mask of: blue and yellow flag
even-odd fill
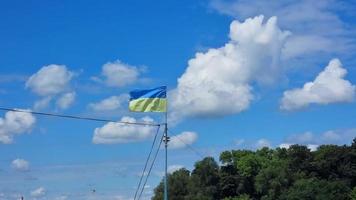
[[[162,86],[157,88],[144,90],[135,90],[130,92],[130,95],[129,110],[135,112],[166,112],[167,110],[166,86]]]

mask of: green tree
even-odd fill
[[[320,180],[316,178],[312,178],[308,179],[301,179],[296,181],[293,186],[290,187],[288,191],[283,194],[280,199],[283,200],[299,200],[301,199],[306,200],[324,200],[328,199],[343,200],[348,200],[349,198],[350,189],[346,185],[346,184],[340,181],[332,181]]]
[[[189,193],[188,200],[214,200],[219,199],[219,167],[215,160],[211,157],[207,157],[200,161],[195,164],[195,168],[192,172],[189,187]]]
[[[300,145],[291,145],[287,151],[288,157],[288,167],[291,172],[300,174],[303,173],[308,175],[312,170],[312,164],[313,156],[311,152],[306,146]]]
[[[213,158],[208,157],[196,163],[191,175],[187,169],[181,169],[168,176],[169,188],[169,198],[173,200],[282,200],[323,200],[327,199],[338,200],[356,200],[356,137],[351,146],[322,145],[315,151],[311,152],[306,146],[298,145],[292,145],[289,149],[281,148],[274,149],[264,148],[256,151],[240,150],[225,151],[221,153],[220,158],[221,166],[218,165]],[[155,188],[153,200],[163,200],[163,181]]]
[[[187,197],[188,193],[188,186],[190,178],[190,172],[183,168],[176,171],[169,175],[168,176],[168,182],[169,186],[168,189],[169,199],[174,200],[183,200]],[[151,199],[156,200],[162,200],[163,198],[164,188],[164,184],[163,179],[157,188],[156,188],[154,192],[155,194],[153,198]]]
[[[224,200],[251,200],[250,196],[246,194],[243,194],[236,197],[232,197],[222,199]]]
[[[354,187],[350,194],[351,195],[349,195],[351,200],[356,200],[356,187]]]
[[[258,194],[261,199],[266,200],[273,200],[278,199],[281,194],[286,190],[287,190],[292,181],[287,169],[287,164],[285,161],[277,160],[273,161],[275,162],[270,162],[270,165],[265,168],[262,169],[256,177],[255,186],[255,188]]]

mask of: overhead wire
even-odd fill
[[[142,181],[146,171],[147,166],[151,156],[153,149],[155,145],[158,134],[159,134],[160,126],[158,126],[156,132],[155,137],[154,135],[154,139],[153,141],[147,158],[141,175],[139,183],[134,196],[134,200],[136,200],[137,195],[139,190],[141,186]]]
[[[145,188],[146,184],[150,174],[155,162],[157,156],[160,149],[160,147],[163,141],[164,136],[163,134],[159,145],[160,146],[158,146],[153,160],[151,164],[150,168],[148,172],[144,183],[141,189],[140,195],[139,195],[137,200],[139,200],[141,197]],[[203,159],[205,157],[202,154],[190,145],[185,142],[181,138],[177,137],[178,139],[179,140],[189,148],[187,149],[189,149],[201,158]],[[169,133],[173,134],[170,132],[169,132]],[[134,200],[136,199],[135,197]]]
[[[140,199],[142,195],[146,185],[148,179],[153,167],[159,151],[163,141],[163,138],[166,136],[162,135],[161,139],[156,151],[152,162],[148,172],[144,183],[141,189],[140,195],[138,196],[138,200]]]
[[[97,118],[80,116],[70,115],[57,114],[53,113],[40,112],[28,110],[16,109],[12,108],[0,107],[0,110],[5,111],[17,112],[22,113],[28,113],[30,114],[51,117],[55,117],[71,119],[82,120],[92,121],[105,122],[109,122],[122,124],[129,125],[155,126],[157,127],[157,131],[154,138],[149,154],[146,160],[145,166],[140,179],[138,187],[135,193],[135,197],[134,200],[136,200],[137,194],[139,190],[149,161],[159,132],[161,124],[142,122],[134,122],[116,121],[114,120]],[[138,200],[141,198],[143,192],[147,182],[149,176],[151,172],[163,141],[164,135],[162,135],[159,145],[156,151],[152,162],[148,172],[140,193],[138,197]],[[193,152],[197,155],[202,158],[204,158],[204,156],[198,151],[189,144],[185,143],[180,137],[176,137],[184,144]]]
[[[0,110],[5,111],[17,112],[22,113],[27,113],[37,115],[52,117],[66,118],[70,119],[83,120],[92,121],[105,122],[109,122],[122,124],[129,125],[133,125],[152,126],[160,126],[161,124],[152,123],[142,122],[133,122],[117,121],[108,119],[104,119],[88,117],[71,115],[66,115],[51,113],[39,112],[27,110],[18,109],[10,108],[0,107]]]
[[[183,140],[178,136],[180,135],[175,135],[170,132],[168,132],[174,136],[184,144],[185,144],[188,149],[189,149],[202,159],[204,159],[205,156],[203,155],[197,150],[189,144],[188,144]]]

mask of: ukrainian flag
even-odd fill
[[[166,112],[167,110],[166,86],[162,86],[157,88],[144,90],[135,90],[130,92],[130,95],[129,110],[135,112]]]

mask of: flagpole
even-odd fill
[[[165,102],[167,102],[166,104],[165,121],[164,139],[165,145],[165,171],[164,188],[164,200],[168,200],[168,181],[167,174],[168,176],[167,169],[167,163],[168,153],[167,149],[169,140],[168,133],[168,124],[167,120],[168,116],[168,101]]]

